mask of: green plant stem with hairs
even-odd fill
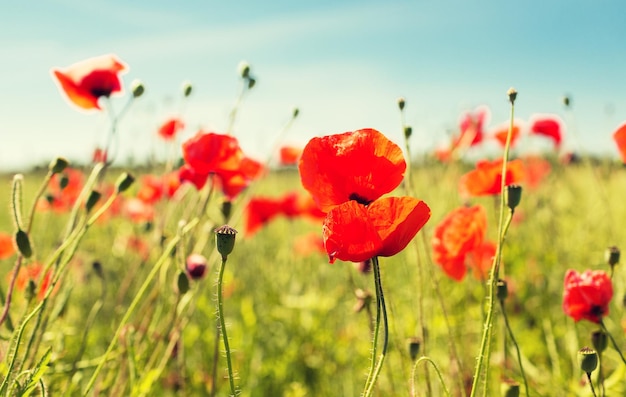
[[[519,346],[515,337],[512,329],[508,320],[508,316],[507,316],[503,300],[500,300],[500,305],[502,314],[505,324],[507,330],[513,344],[516,350],[518,360],[518,364],[520,368],[520,372],[523,380],[525,389],[525,393],[527,397],[529,396],[529,391],[527,379],[525,373],[522,362],[521,354]],[[508,223],[510,223],[510,219],[512,218],[512,211],[509,217]]]
[[[227,333],[223,310],[223,278],[225,266],[227,260],[226,256],[222,255],[221,265],[220,265],[217,284],[218,312],[218,317],[220,325],[220,331],[222,336],[227,364],[228,378],[231,392],[231,396],[235,396],[238,394],[234,383],[234,376],[233,372],[230,348]]]
[[[445,394],[448,397],[450,397],[450,393],[444,381],[443,377],[439,368],[436,364],[431,358],[426,356],[423,356],[416,360],[413,366],[411,378],[411,395],[412,397],[416,396],[415,379],[418,365],[423,362],[430,363],[433,367],[438,377]]]
[[[506,206],[505,194],[507,166],[511,142],[512,133],[514,126],[514,103],[515,99],[512,94],[508,95],[511,103],[510,122],[502,162],[500,204],[498,228],[498,239],[496,251],[492,264],[490,273],[488,295],[488,307],[484,324],[480,348],[475,369],[470,397],[475,397],[477,393],[478,385],[486,363],[487,368],[485,378],[488,379],[489,355],[491,340],[497,285],[502,255],[502,249],[507,230],[504,217]],[[485,385],[482,396],[486,396],[488,386],[485,379]]]
[[[382,286],[380,272],[378,257],[376,256],[372,258],[372,264],[375,284],[377,313],[376,317],[376,321],[373,339],[372,358],[372,363],[362,396],[367,397],[371,396],[378,377],[382,368],[383,363],[386,356],[388,345],[388,325],[387,314]],[[382,318],[384,336],[381,354],[376,364],[376,359],[378,339],[380,331],[381,319]]]

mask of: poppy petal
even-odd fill
[[[613,134],[613,138],[616,144],[621,158],[623,163],[626,164],[626,122],[620,126],[618,128]]]

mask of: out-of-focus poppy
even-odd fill
[[[556,149],[560,148],[562,141],[562,136],[563,134],[562,129],[563,122],[556,116],[537,116],[532,118],[530,125],[530,133],[532,134],[544,136],[552,140]]]
[[[491,241],[483,241],[482,243],[469,252],[465,262],[468,268],[472,269],[472,273],[478,280],[487,280],[489,271],[492,265],[494,256],[496,255],[497,245]]]
[[[583,319],[596,323],[600,323],[602,317],[609,314],[609,304],[613,296],[613,288],[610,278],[606,272],[599,270],[586,270],[583,274],[571,269],[566,272],[564,282],[563,307],[564,313],[573,318],[576,322]]]
[[[124,201],[123,206],[123,214],[131,220],[131,221],[136,223],[149,222],[153,221],[154,217],[154,209],[152,205],[145,202],[137,198],[131,198]]]
[[[294,249],[295,253],[305,256],[310,255],[314,253],[325,253],[324,241],[321,236],[317,233],[313,232],[305,235],[296,237],[293,244]]]
[[[109,54],[88,59],[74,64],[64,69],[53,69],[52,72],[60,88],[72,103],[82,109],[89,110],[95,109],[99,110],[101,109],[98,101],[100,97],[108,97],[115,93],[122,93],[122,84],[119,76],[127,70],[127,66],[114,55]]]
[[[95,163],[106,163],[107,161],[107,151],[103,149],[99,147],[95,148],[93,153],[92,156],[92,162]]]
[[[483,141],[485,133],[484,131],[490,115],[489,109],[485,106],[480,106],[473,111],[463,114],[459,122],[459,128],[460,134],[454,141],[453,147],[457,148],[461,147],[463,148],[477,145]]]
[[[202,174],[195,171],[192,167],[187,164],[184,164],[179,168],[178,173],[179,181],[182,183],[187,182],[191,183],[195,186],[197,190],[201,190],[206,183],[208,178],[209,174]]]
[[[136,197],[147,204],[154,204],[160,200],[163,196],[164,192],[163,180],[159,177],[154,175],[145,175],[141,177],[139,186],[139,190],[137,192]]]
[[[401,149],[378,131],[371,129],[356,130],[357,131],[311,139],[304,149],[300,161],[299,168],[302,185],[308,190],[321,210],[326,212],[338,205],[353,199],[362,204],[367,204],[396,188],[402,181],[406,168],[406,164]]]
[[[510,127],[508,124],[496,128],[493,134],[494,139],[503,147],[506,145],[506,141]],[[514,124],[512,131],[510,145],[511,148],[515,146],[520,136],[521,128],[518,124]]]
[[[40,283],[36,293],[39,300],[43,299],[52,281],[52,271],[49,270],[41,279],[41,275],[44,269],[44,268],[38,261],[21,267],[17,276],[16,283],[15,285],[17,290],[24,291],[31,280],[35,283]]]
[[[291,146],[284,146],[279,149],[279,161],[280,165],[285,166],[292,166],[297,165],[302,152],[302,148]]]
[[[485,209],[479,205],[469,207],[460,207],[450,212],[435,228],[432,243],[434,255],[434,260],[444,271],[450,277],[458,281],[463,279],[467,271],[469,265],[478,273],[482,274],[484,267],[484,258],[487,254],[488,247],[483,245],[486,232],[487,218]],[[466,261],[470,255],[474,255],[473,262]]]
[[[492,161],[484,160],[477,162],[475,169],[461,176],[459,186],[459,190],[463,196],[472,196],[495,195],[501,193],[502,173],[502,159]],[[505,180],[505,185],[516,184],[523,182],[524,178],[524,165],[521,160],[517,159],[508,162]]]
[[[72,208],[79,196],[84,184],[84,176],[82,172],[76,169],[70,168],[66,168],[62,173],[53,175],[48,185],[48,193],[45,199],[39,202],[38,209],[45,210],[51,209],[57,212],[63,212]]]
[[[613,138],[617,146],[622,162],[626,165],[626,123],[622,123],[613,134]]]
[[[0,260],[8,258],[12,256],[15,252],[15,247],[13,243],[13,237],[9,234],[0,232]]]
[[[282,199],[269,198],[265,197],[255,197],[250,200],[245,208],[245,225],[244,229],[246,235],[252,235],[272,219],[281,214]]]
[[[401,251],[430,218],[430,210],[424,202],[410,197],[379,198],[396,188],[402,181],[406,165],[400,148],[378,131],[369,128],[351,132],[312,139],[305,147],[299,165],[301,181],[322,211],[327,212],[323,227],[325,247],[331,263],[337,259],[356,262],[364,261],[375,256],[392,256]]]
[[[185,125],[183,121],[178,118],[171,118],[162,123],[157,132],[160,137],[165,140],[172,140],[178,132],[184,129]]]
[[[551,171],[551,167],[550,163],[546,160],[540,157],[536,156],[525,156],[522,160],[524,164],[524,183],[525,187],[532,189],[538,187],[540,184]]]

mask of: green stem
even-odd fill
[[[623,363],[626,364],[626,359],[622,353],[619,347],[619,346],[611,334],[602,320],[601,319],[600,324],[601,326],[604,331],[609,337],[615,349],[621,358]]]
[[[450,393],[443,379],[443,377],[439,368],[436,364],[430,357],[422,356],[416,361],[413,367],[411,379],[411,386],[412,396],[415,396],[415,381],[416,371],[419,363],[423,362],[427,362],[431,364],[435,370],[437,374],[446,396],[450,397]]]
[[[220,324],[220,330],[222,335],[227,363],[228,376],[231,393],[231,396],[235,396],[238,394],[235,387],[234,380],[229,343],[227,333],[223,311],[223,276],[227,257],[223,255],[219,271],[217,287],[218,309],[218,317]]]
[[[372,367],[366,383],[366,387],[362,397],[367,397],[371,396],[378,377],[380,373],[386,354],[388,346],[388,324],[387,315],[382,286],[378,258],[376,255],[372,260],[372,261],[376,291],[377,305],[377,318],[376,329],[374,337],[374,342],[373,349],[375,351],[378,337],[378,332],[380,325],[380,315],[382,312],[384,338],[383,341],[382,351],[375,367]]]
[[[123,329],[138,305],[141,299],[148,289],[152,281],[158,273],[160,269],[167,261],[171,252],[176,246],[180,239],[187,233],[195,227],[199,220],[196,218],[189,222],[170,242],[144,281],[124,315],[108,347],[91,377],[83,394],[85,397],[93,387],[96,380],[99,374],[116,344]]]
[[[529,390],[527,380],[522,362],[520,349],[515,337],[512,329],[508,320],[507,314],[505,310],[504,301],[500,300],[500,304],[502,313],[506,328],[516,350],[518,360],[518,364],[520,368],[521,375],[524,382],[525,389],[526,393],[525,393],[527,397],[529,396]]]
[[[480,348],[475,369],[470,397],[475,397],[477,392],[477,386],[485,365],[485,356],[488,368],[490,357],[486,357],[486,353],[491,342],[491,336],[493,321],[497,283],[502,254],[502,250],[504,239],[508,225],[505,227],[504,216],[506,204],[505,199],[506,176],[508,159],[512,133],[514,126],[514,100],[511,101],[510,123],[503,155],[501,177],[500,210],[498,226],[498,242],[496,251],[490,273],[489,285],[488,306],[487,313],[484,324]],[[508,216],[512,219],[512,210]],[[485,387],[484,396],[487,392],[487,387]]]
[[[587,376],[592,393],[594,397],[597,397],[597,395],[595,391],[591,377],[591,372],[590,374],[588,371]]]

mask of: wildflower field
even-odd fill
[[[626,245],[626,172],[620,160],[571,155],[560,149],[567,126],[557,115],[542,115],[523,123],[515,117],[515,105],[524,95],[504,86],[501,105],[512,113],[505,128],[493,128],[486,122],[486,107],[463,113],[448,145],[435,153],[410,153],[411,127],[404,122],[411,103],[400,97],[397,102],[404,142],[392,142],[385,132],[363,126],[325,136],[312,135],[304,147],[285,146],[279,138],[271,159],[248,158],[233,126],[247,94],[253,93],[257,77],[247,63],[237,70],[242,95],[234,101],[228,131],[189,130],[183,113],[166,120],[154,135],[170,147],[171,157],[130,168],[115,159],[115,141],[132,106],[150,88],[137,81],[125,87],[120,75],[129,67],[112,54],[51,70],[60,93],[76,110],[110,113],[110,131],[107,141],[94,150],[91,164],[74,164],[63,158],[50,159],[50,166],[0,177],[3,188],[0,198],[0,298],[0,395],[15,396],[360,396],[626,396],[626,274],[619,250]],[[487,141],[499,142],[501,149],[474,162],[466,157]],[[617,126],[610,134],[626,162],[626,126]],[[185,82],[179,95],[193,101],[193,86]],[[127,102],[115,111],[111,105],[112,96]],[[550,150],[526,150],[535,140]],[[298,121],[298,108],[285,128]]]

